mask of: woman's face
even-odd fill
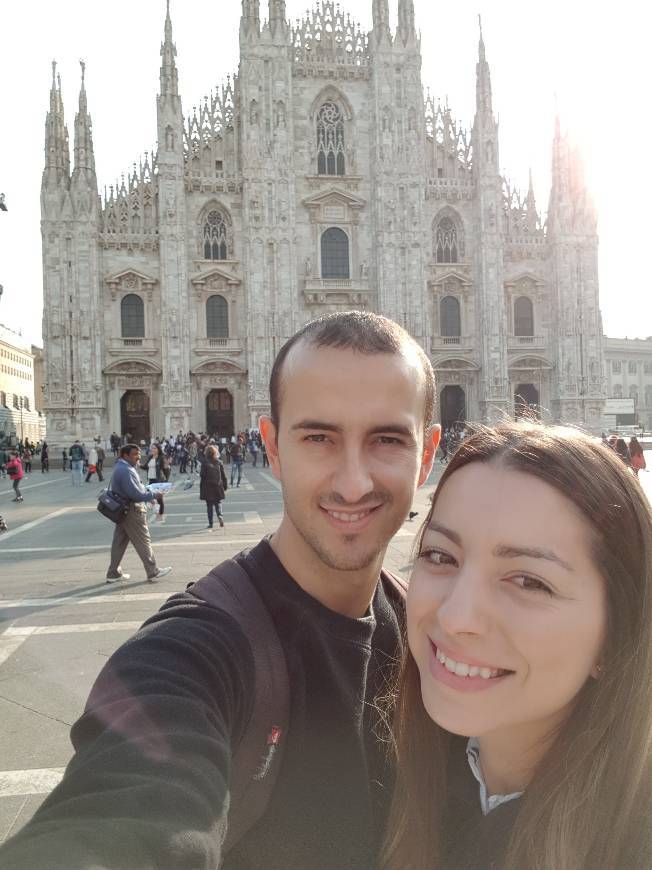
[[[159,450],[157,446],[153,446],[151,451],[151,455],[154,459],[158,458],[159,452]]]
[[[567,716],[574,698],[590,676],[595,676],[606,627],[606,605],[604,583],[591,556],[590,527],[569,500],[538,478],[494,464],[474,462],[455,472],[439,494],[410,583],[407,605],[409,647],[419,668],[423,703],[430,717],[443,728],[458,735],[482,737],[490,734],[537,741]]]

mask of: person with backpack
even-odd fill
[[[429,478],[439,430],[432,423],[436,395],[432,366],[420,346],[396,323],[369,312],[343,312],[309,323],[284,345],[274,362],[270,382],[271,414],[260,421],[272,473],[283,485],[284,513],[278,530],[172,598],[106,663],[70,736],[76,752],[63,778],[21,833],[0,847],[2,869],[73,870],[95,866],[110,868],[211,868],[261,870],[368,870],[376,866],[392,785],[380,700],[392,685],[401,649],[404,586],[381,567],[388,545],[408,514],[416,488]]]
[[[242,469],[244,462],[244,446],[238,438],[231,446],[230,457],[231,455],[231,468],[230,483],[231,487],[240,486],[242,475]],[[236,479],[237,475],[237,484],[235,483]]]
[[[70,465],[72,473],[72,486],[82,486],[83,467],[85,458],[84,449],[77,438],[70,449],[69,453]]]

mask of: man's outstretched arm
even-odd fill
[[[28,825],[0,849],[0,866],[5,870],[142,870],[186,867],[211,869],[219,865],[221,843],[226,831],[231,745],[237,743],[250,714],[254,671],[250,647],[232,617],[208,607],[185,603],[185,596],[177,596],[111,657],[95,683],[85,711],[70,733],[76,751],[60,784],[45,801]]]

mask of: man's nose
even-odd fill
[[[333,490],[339,494],[348,504],[356,505],[374,489],[373,478],[362,450],[355,448],[347,448],[339,460],[333,475]]]

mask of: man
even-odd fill
[[[244,446],[239,439],[231,445],[231,465],[230,486],[234,487],[237,473],[237,487],[240,486],[242,475],[242,467],[244,463]]]
[[[84,449],[77,438],[70,449],[69,453],[70,465],[72,473],[72,486],[82,486],[82,476],[84,461]]]
[[[128,644],[115,653],[96,682],[84,715],[71,731],[77,752],[63,780],[21,835],[0,851],[0,866],[75,870],[93,866],[112,868],[222,868],[229,870],[372,870],[380,844],[392,785],[376,699],[386,693],[400,652],[401,617],[380,567],[388,545],[409,511],[416,486],[428,479],[438,438],[438,427],[431,427],[435,393],[432,369],[422,350],[399,326],[374,314],[349,312],[325,317],[303,328],[279,353],[270,378],[271,416],[260,420],[272,471],[283,487],[284,513],[277,533],[236,557],[264,602],[277,629],[290,677],[290,723],[274,793],[265,814],[225,857],[220,853],[227,822],[231,760],[250,717],[255,695],[252,645],[256,643],[229,614],[185,593],[173,597]]]
[[[146,515],[145,503],[155,500],[161,501],[161,496],[155,495],[142,485],[137,471],[141,458],[141,452],[138,445],[128,444],[120,448],[120,456],[114,468],[111,480],[111,491],[130,500],[129,509],[124,520],[115,526],[111,550],[111,561],[106,577],[107,584],[130,579],[130,575],[123,572],[120,563],[130,541],[133,545],[145,567],[148,582],[154,582],[170,573],[172,567],[158,568],[154,557]]]
[[[103,481],[103,467],[106,456],[105,451],[99,439],[96,439],[97,466],[97,471],[100,481]]]

